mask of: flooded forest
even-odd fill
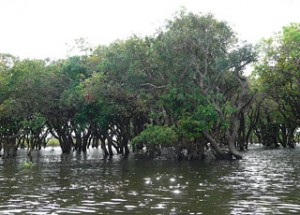
[[[228,23],[218,20],[212,15],[197,14],[180,11],[153,35],[144,37],[133,36],[125,40],[118,40],[106,46],[89,47],[84,39],[77,39],[77,48],[80,54],[63,59],[21,59],[9,54],[0,54],[0,171],[0,209],[10,213],[25,213],[34,209],[38,214],[53,213],[119,213],[129,211],[136,213],[155,210],[148,214],[207,214],[272,213],[276,204],[276,214],[300,212],[299,197],[292,193],[286,194],[282,187],[300,189],[295,183],[299,178],[293,158],[299,156],[297,145],[300,141],[300,23],[293,23],[283,27],[280,32],[262,40],[257,45],[241,41]],[[224,207],[215,202],[222,201],[222,197],[231,196]],[[210,201],[217,204],[212,208],[205,207]],[[192,201],[185,197],[193,195]],[[244,189],[245,193],[239,193],[239,189]],[[22,191],[23,186],[29,188]]]
[[[239,41],[231,27],[225,22],[216,20],[212,15],[199,15],[181,11],[153,36],[142,38],[135,36],[123,41],[117,41],[107,46],[87,47],[84,40],[77,40],[77,47],[82,54],[59,60],[19,59],[8,54],[1,54],[0,65],[0,138],[2,158],[15,157],[18,148],[26,148],[30,151],[43,148],[50,142],[59,144],[63,153],[69,153],[74,150],[85,153],[89,147],[101,147],[105,156],[111,156],[116,153],[126,155],[132,151],[146,158],[165,157],[181,160],[205,159],[205,151],[209,149],[216,159],[242,159],[241,151],[246,150],[249,143],[257,142],[270,147],[294,147],[299,138],[300,101],[299,46],[300,40],[299,23],[283,27],[282,32],[268,39],[264,39],[256,46]],[[250,75],[245,74],[245,68],[252,70]]]

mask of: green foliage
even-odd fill
[[[132,145],[142,144],[146,146],[147,147],[166,146],[171,146],[178,141],[178,137],[174,128],[173,127],[161,126],[152,125],[148,125],[146,129],[139,135],[135,137],[132,141]]]
[[[211,129],[211,126],[217,122],[218,118],[218,116],[213,105],[200,105],[197,107],[197,111],[193,114],[192,118],[199,121],[200,125],[199,130],[207,130]]]
[[[190,117],[183,117],[179,122],[179,132],[182,137],[193,138],[201,136],[201,134],[200,132],[205,128],[205,124],[204,126],[202,121],[200,121],[196,120]]]
[[[36,114],[29,118],[24,119],[21,123],[20,121],[20,123],[23,129],[29,128],[33,131],[36,131],[40,129],[45,125],[46,121],[45,117],[42,116],[38,114]]]
[[[201,135],[201,131],[205,130],[209,130],[212,129],[212,126],[217,123],[218,118],[218,114],[217,114],[213,105],[198,105],[196,110],[192,113],[188,113],[189,115],[184,116],[183,115],[179,121],[179,130],[182,136],[190,138],[195,137],[200,137]]]
[[[59,146],[59,141],[57,139],[53,138],[49,139],[47,142],[47,146]]]
[[[300,25],[295,23],[284,27],[283,30],[272,38],[262,41],[259,48],[262,54],[261,59],[255,68],[255,70],[257,77],[256,81],[259,91],[266,94],[268,98],[273,100],[278,106],[277,111],[279,111],[287,118],[295,123],[299,123],[300,115],[299,109],[300,83],[299,85],[300,69],[299,63],[300,53]]]
[[[82,55],[56,61],[42,60],[20,60],[9,55],[0,55],[0,138],[10,135],[21,133],[29,138],[44,136],[49,131],[63,146],[66,141],[73,147],[75,135],[78,143],[90,141],[99,142],[99,138],[104,139],[111,134],[116,136],[116,147],[122,147],[132,140],[133,145],[143,144],[149,147],[157,147],[187,145],[183,142],[193,143],[203,135],[211,135],[210,140],[214,139],[217,144],[225,137],[231,136],[231,145],[236,138],[240,116],[244,114],[254,98],[251,94],[255,91],[261,93],[259,99],[266,95],[278,103],[270,103],[276,114],[266,114],[283,121],[283,117],[277,111],[284,112],[284,116],[292,120],[299,117],[299,61],[300,56],[299,45],[299,24],[292,24],[284,28],[282,33],[273,38],[265,40],[260,44],[261,59],[256,68],[256,76],[251,81],[252,91],[249,87],[249,79],[242,74],[247,65],[256,60],[256,54],[251,45],[240,42],[227,22],[216,20],[212,14],[197,14],[179,11],[169,22],[152,37],[141,38],[133,36],[126,40],[117,41],[107,46],[100,46],[93,50],[81,39],[76,42]],[[215,143],[216,152],[219,148]],[[229,149],[234,151],[234,146]]]
[[[299,58],[300,54],[300,50],[299,45],[300,47],[300,23],[293,23],[288,26],[283,27],[282,44],[283,47],[285,47],[285,50],[288,55],[292,58]]]

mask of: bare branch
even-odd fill
[[[156,85],[149,83],[143,83],[145,84],[140,84],[140,86],[144,87],[148,87],[151,89],[149,90],[158,89],[162,89],[168,87],[169,85],[156,86]]]

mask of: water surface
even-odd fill
[[[25,168],[23,164],[27,159],[25,150],[18,151],[18,157],[14,160],[0,160],[0,214],[154,214],[270,214],[300,214],[300,188],[299,179],[300,157],[300,149],[263,150],[258,146],[252,146],[241,161],[215,161],[211,162],[195,161],[190,162],[160,161],[142,161],[131,158],[125,159],[120,156],[116,156],[109,160],[104,159],[100,149],[90,149],[86,155],[82,154],[61,155],[59,148],[47,148],[33,154],[34,167]]]

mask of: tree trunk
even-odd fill
[[[62,149],[62,153],[70,153],[72,149],[72,142],[70,141],[66,138],[61,138],[63,139],[59,139],[62,141],[59,141],[61,149]]]
[[[235,146],[235,138],[233,138],[231,137],[229,141],[229,150],[232,156],[233,155],[236,159],[240,159],[244,158],[242,156],[238,151]]]
[[[217,160],[218,159],[229,159],[232,157],[227,153],[229,152],[224,151],[218,144],[216,141],[211,135],[208,131],[204,130],[205,131],[201,131],[201,132],[203,136],[211,145],[213,149],[213,153]]]
[[[230,154],[236,158],[237,159],[242,159],[242,156],[238,151],[235,145],[236,145],[236,143],[238,135],[238,130],[239,112],[236,112],[235,114],[234,112],[231,118],[231,126],[230,130],[229,128],[226,129],[225,136],[227,140],[229,146],[229,150]]]
[[[286,147],[288,142],[286,125],[282,124],[280,128],[281,128],[281,138],[282,136],[281,140],[281,144],[285,149]]]
[[[112,141],[112,136],[109,134],[108,133],[107,140],[108,148],[109,156],[113,156],[112,145],[113,144]]]
[[[105,145],[107,138],[106,140],[106,135],[103,134],[99,136],[99,137],[101,144],[101,148],[103,151],[105,156],[108,156],[109,154],[109,153],[106,147],[106,143]]]
[[[17,153],[17,149],[16,138],[8,138],[3,145],[3,159],[12,158],[16,157]]]
[[[246,137],[245,132],[245,120],[244,113],[241,113],[240,116],[239,122],[240,121],[238,132],[238,144],[240,151],[244,151],[246,149],[245,144],[246,146],[246,142],[245,137]]]
[[[50,132],[55,138],[59,140],[59,143],[62,150],[62,153],[70,153],[74,144],[73,142],[72,135],[65,131],[69,129],[64,128],[67,126],[62,126],[58,124],[56,126],[52,125],[52,127],[50,124]]]
[[[296,127],[288,126],[288,130],[287,141],[287,145],[291,148],[295,148],[295,144],[294,133],[296,129]]]

